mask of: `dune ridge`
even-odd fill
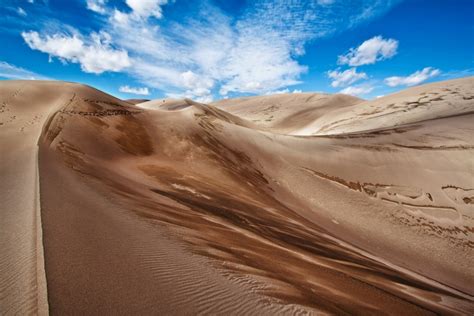
[[[187,100],[153,100],[133,105],[86,86],[57,82],[2,82],[2,99],[21,86],[24,99],[11,104],[18,118],[2,113],[2,125],[10,134],[2,138],[13,159],[22,154],[14,151],[25,132],[38,138],[41,217],[50,314],[80,313],[153,313],[298,314],[302,313],[357,314],[390,313],[443,314],[471,314],[474,310],[473,284],[474,210],[472,157],[474,150],[472,122],[474,118],[472,96],[474,77],[411,88],[370,102],[343,95],[297,94],[226,100],[207,105]],[[38,160],[30,157],[30,162],[15,161],[19,169]],[[33,171],[24,169],[16,174],[32,178]],[[34,129],[24,124],[33,113],[41,118],[32,117]],[[24,305],[10,297],[1,304]],[[20,196],[35,197],[13,186]],[[7,279],[6,269],[1,280]]]
[[[0,309],[3,314],[29,314],[48,315],[48,307],[42,236],[42,222],[40,208],[38,158],[38,151],[37,142],[48,110],[44,107],[34,108],[18,106],[26,101],[25,96],[30,92],[26,82],[17,82],[13,83],[2,83],[0,89],[1,106],[0,111],[2,133],[0,139],[0,146],[2,150],[0,167],[2,178],[0,189],[2,193],[2,214],[0,222],[0,247],[2,251],[2,259],[0,265]]]

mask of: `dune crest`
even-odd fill
[[[38,192],[30,184],[35,178],[35,166],[39,165],[39,184],[42,240],[49,311],[54,314],[143,313],[179,314],[188,313],[221,314],[368,314],[390,312],[396,314],[471,314],[474,310],[474,265],[474,185],[473,94],[474,77],[415,87],[371,102],[344,95],[292,94],[226,100],[207,105],[188,100],[153,100],[133,105],[86,86],[57,82],[0,82],[2,147],[8,149],[1,168],[7,180],[2,182],[2,200],[8,201],[1,232],[12,239],[3,239],[5,264],[0,266],[0,290],[8,294],[0,306],[16,311],[44,309],[44,304],[25,296],[25,301],[14,295],[14,289],[31,289],[30,293],[41,293],[32,272],[42,247],[30,242],[39,236],[29,232],[24,241],[25,257],[13,255],[19,246],[12,240],[34,224],[36,208],[20,204],[34,202]],[[18,271],[12,279],[8,270],[14,264]]]

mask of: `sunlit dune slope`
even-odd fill
[[[474,301],[471,285],[474,281],[473,255],[474,239],[473,101],[471,95],[474,78],[469,78],[413,88],[402,93],[372,101],[366,101],[343,95],[295,94],[228,100],[209,105],[186,100],[153,100],[135,106],[88,87],[61,83],[31,82],[17,94],[24,100],[37,100],[28,107],[40,109],[43,116],[42,131],[35,132],[39,139],[39,179],[45,267],[50,312],[61,314],[79,312],[87,314],[111,312],[134,313],[286,314],[326,312],[336,314],[362,314],[390,312],[396,314],[473,313]],[[1,83],[6,96],[25,82]],[[436,93],[441,100],[413,101]],[[24,105],[12,98],[8,103],[12,109]],[[39,97],[42,92],[49,96],[44,102]]]
[[[363,100],[351,96],[339,94],[334,95],[313,93],[289,93],[285,94],[278,94],[266,96],[251,97],[232,99],[224,99],[211,104],[231,113],[254,122],[258,125],[269,129],[274,132],[286,134],[292,134],[323,116],[330,116],[332,112],[339,110],[344,111],[345,108],[362,102]]]

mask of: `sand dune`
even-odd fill
[[[369,102],[345,95],[291,94],[227,100],[206,105],[187,100],[153,100],[133,105],[86,86],[56,82],[9,81],[0,83],[2,146],[2,200],[8,202],[2,207],[0,285],[2,312],[48,311],[53,314],[297,314],[322,312],[332,314],[472,314],[474,310],[474,242],[473,95],[474,77],[417,87]],[[34,205],[39,192],[35,185],[37,164],[39,168],[40,209]]]
[[[363,101],[355,97],[339,94],[334,95],[313,93],[291,93],[287,94],[280,94],[265,96],[241,98],[237,99],[224,99],[211,104],[217,107],[222,108],[231,113],[251,121],[274,132],[282,134],[294,134],[302,128],[314,122],[321,117],[331,116],[331,113],[341,110],[344,114],[344,109],[352,105],[355,105]]]

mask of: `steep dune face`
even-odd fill
[[[473,283],[473,158],[474,151],[472,102],[468,95],[473,82],[472,78],[417,88],[403,96],[396,95],[400,107],[414,93],[434,94],[443,85],[458,93],[447,105],[425,106],[424,115],[407,103],[405,112],[382,106],[385,115],[355,115],[360,121],[368,117],[365,130],[350,116],[374,107],[353,97],[304,94],[229,100],[209,106],[190,101],[146,102],[135,106],[84,86],[46,87],[42,82],[28,83],[37,90],[54,90],[58,97],[46,103],[56,105],[44,123],[40,141],[40,182],[45,264],[50,311],[54,313],[149,313],[290,314],[316,311],[340,314],[396,313],[401,314],[470,313],[474,310]],[[407,120],[411,110],[416,118]]]
[[[200,216],[189,210],[187,205],[175,202],[164,193],[157,193],[164,189],[190,194],[180,177],[193,175],[188,161],[180,161],[193,152],[196,157],[205,162],[205,157],[200,148],[184,141],[178,132],[201,127],[192,123],[196,117],[220,117],[223,121],[233,125],[230,114],[223,118],[220,113],[197,104],[184,111],[145,111],[104,96],[91,98],[86,91],[77,94],[47,122],[41,140],[40,164],[46,271],[48,282],[50,308],[53,313],[66,314],[76,311],[83,313],[162,313],[169,314],[210,313],[239,314],[251,311],[259,314],[296,313],[309,308],[292,305],[282,305],[267,299],[258,293],[261,285],[249,278],[227,278],[202,257],[197,257],[174,241],[170,232],[157,224],[164,223],[172,227],[194,225],[193,233],[207,227],[199,220]],[[223,172],[216,169],[216,178]],[[191,238],[191,234],[182,236]],[[70,296],[63,293],[75,293]],[[164,187],[159,184],[164,180]],[[202,167],[198,164],[192,168]]]
[[[78,88],[78,86],[64,83],[57,89],[57,84],[52,82],[45,82],[33,84],[27,81],[2,81],[0,85],[0,169],[1,179],[0,183],[1,201],[0,232],[0,314],[47,314],[48,310],[42,240],[42,232],[38,186],[37,141],[49,113],[57,110],[68,95],[68,92]]]

